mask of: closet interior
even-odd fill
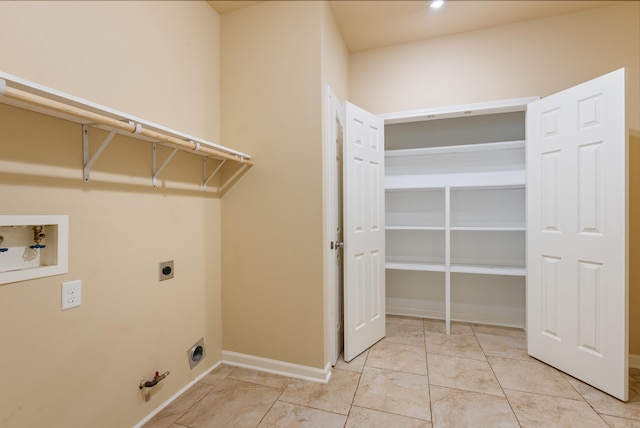
[[[386,288],[386,306],[388,314],[444,319],[449,333],[451,320],[521,327],[525,326],[525,254],[526,242],[525,199],[525,104],[508,108],[492,108],[452,111],[440,115],[436,113],[406,118],[387,118],[385,124]]]

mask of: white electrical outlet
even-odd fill
[[[62,282],[62,310],[69,309],[81,305],[81,280],[74,280],[76,281]]]

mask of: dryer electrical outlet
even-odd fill
[[[163,281],[174,277],[174,261],[173,260],[159,263],[159,281]]]

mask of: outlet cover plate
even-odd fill
[[[159,263],[159,281],[163,281],[174,277],[174,261],[173,260]]]
[[[76,307],[81,305],[81,280],[74,280],[76,281],[62,282],[62,310],[66,310],[71,308]]]

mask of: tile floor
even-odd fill
[[[387,337],[348,364],[339,360],[327,385],[227,366],[218,367],[148,422],[144,428],[257,427],[487,427],[640,427],[640,369],[632,369],[630,375],[630,401],[625,404],[528,356],[523,330],[458,323],[452,324],[452,335],[444,335],[444,322],[391,316],[387,320]]]

